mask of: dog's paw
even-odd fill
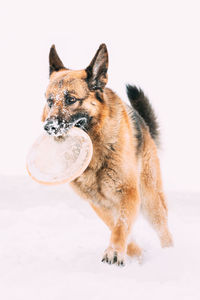
[[[110,247],[106,249],[103,256],[102,262],[105,262],[109,264],[115,264],[122,267],[123,266],[125,266],[125,260],[124,253],[122,253],[117,250]]]

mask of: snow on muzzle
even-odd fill
[[[87,130],[88,124],[88,119],[87,115],[78,114],[73,116],[72,116],[68,122],[65,120],[61,118],[57,117],[48,118],[45,122],[44,125],[44,130],[50,135],[58,137],[61,136],[65,135],[68,130],[73,127],[78,127],[84,130]]]

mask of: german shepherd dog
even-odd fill
[[[158,234],[162,247],[172,246],[172,238],[167,226],[167,207],[163,191],[159,161],[157,150],[159,139],[158,124],[153,110],[149,101],[142,91],[134,86],[127,85],[127,92],[131,106],[127,105],[110,89],[105,87],[107,83],[108,55],[106,44],[101,44],[90,64],[85,70],[71,70],[65,67],[58,55],[54,45],[50,49],[49,59],[50,69],[50,80],[46,92],[47,101],[44,108],[42,118],[44,128],[49,134],[62,139],[70,127],[76,126],[82,128],[91,138],[93,145],[93,156],[89,165],[83,174],[70,183],[73,189],[82,197],[87,200],[96,213],[110,229],[111,233],[109,245],[104,253],[102,261],[120,266],[125,265],[125,254],[140,256],[142,252],[138,245],[133,241],[129,241],[129,235],[133,224],[140,210],[143,212]]]

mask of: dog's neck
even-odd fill
[[[123,114],[127,114],[123,103],[121,99],[115,94],[111,90],[107,90],[104,93],[104,98],[106,102],[106,106],[108,109],[106,114],[104,117],[103,125],[102,123],[98,125],[92,126],[90,132],[88,132],[92,140],[93,146],[93,158],[91,162],[90,167],[97,169],[101,168],[102,164],[104,164],[113,154],[118,152],[118,149],[122,147],[119,140],[120,133],[122,126],[121,122],[124,122]],[[111,93],[112,93],[112,97],[109,97]],[[115,115],[115,118],[112,116]]]

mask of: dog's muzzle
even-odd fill
[[[65,135],[68,130],[73,127],[78,127],[86,131],[88,123],[88,118],[84,115],[74,115],[69,122],[61,118],[57,117],[48,118],[45,122],[44,126],[44,130],[50,135],[58,137],[61,136]]]
[[[60,118],[52,117],[53,118],[48,118],[45,122],[44,126],[44,130],[50,135],[57,136],[62,136],[66,131],[68,126],[66,121]]]

